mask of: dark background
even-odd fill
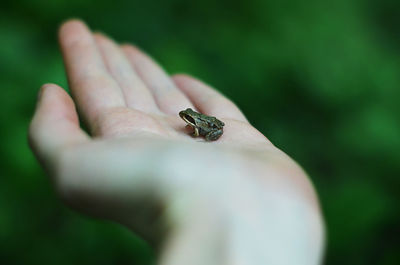
[[[0,167],[0,264],[151,264],[154,260],[153,253],[146,243],[119,226],[81,216],[69,210],[58,200],[39,166],[28,148],[26,134],[40,85],[46,82],[53,82],[67,88],[61,57],[57,46],[56,31],[62,21],[71,17],[83,18],[94,30],[101,30],[121,42],[132,42],[151,54],[171,73],[185,72],[196,76],[217,88],[239,105],[254,126],[263,132],[270,140],[300,163],[308,172],[318,191],[326,221],[328,233],[326,264],[400,264],[399,188],[400,184],[400,2],[396,0],[338,0],[334,1],[306,0],[189,1],[185,0],[144,1],[44,0],[35,1],[21,0],[17,1],[2,1],[0,9]]]

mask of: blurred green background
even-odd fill
[[[274,143],[294,158],[307,170],[319,193],[328,230],[328,240],[325,264],[400,264],[400,223],[399,219],[400,155],[400,2],[396,0],[339,0],[333,1],[307,0],[188,1],[182,0],[146,1],[63,0],[1,1],[0,18],[0,137],[1,141],[0,214],[0,264],[150,264],[154,261],[153,252],[146,243],[117,225],[90,219],[68,210],[57,198],[44,174],[28,149],[26,137],[28,124],[32,114],[38,89],[44,82],[54,82],[67,88],[60,52],[57,46],[56,31],[62,21],[71,17],[83,18],[93,29],[105,32],[119,41],[135,43],[151,54],[170,72],[186,72],[202,79],[216,87],[239,105],[254,126],[263,132]]]

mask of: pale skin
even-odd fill
[[[132,45],[120,45],[101,33],[93,33],[81,20],[69,20],[59,30],[59,40],[64,59],[71,95],[55,84],[45,84],[41,89],[37,106],[29,131],[30,144],[35,154],[50,177],[59,196],[70,206],[86,214],[118,222],[140,235],[156,247],[159,265],[211,265],[215,264],[234,265],[285,264],[307,265],[319,264],[323,253],[324,237],[323,223],[317,196],[306,174],[294,161],[277,148],[262,134],[252,126],[234,103],[206,84],[188,75],[169,75],[150,57]],[[192,138],[177,113],[190,107],[207,115],[216,117],[225,123],[224,134],[216,142],[206,142],[201,138]],[[82,130],[79,123],[79,118],[87,124],[89,134]]]

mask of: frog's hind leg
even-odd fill
[[[212,131],[205,135],[205,140],[208,141],[212,141],[216,140],[222,135],[223,131],[221,130],[215,130],[217,131]]]

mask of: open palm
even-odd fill
[[[282,194],[291,194],[286,199],[275,199],[273,207],[292,207],[291,201],[301,202],[302,211],[311,213],[312,219],[297,216],[298,211],[291,211],[290,218],[296,220],[296,226],[312,221],[318,228],[311,237],[299,237],[293,241],[291,233],[283,242],[291,242],[296,249],[296,244],[310,241],[320,249],[322,229],[318,205],[313,189],[303,171],[288,157],[269,142],[267,138],[250,125],[236,105],[206,84],[186,75],[169,76],[148,56],[132,45],[119,45],[100,33],[92,33],[83,22],[72,20],[61,26],[59,36],[72,98],[61,88],[53,84],[43,85],[37,109],[30,128],[30,141],[32,148],[52,179],[62,198],[73,207],[84,212],[118,221],[157,243],[170,228],[174,233],[167,238],[170,243],[164,258],[166,264],[196,264],[178,254],[188,246],[192,246],[199,258],[199,264],[222,264],[219,259],[207,260],[209,250],[197,248],[196,244],[210,242],[211,246],[220,240],[220,214],[234,207],[234,213],[242,213],[240,220],[245,219],[250,222],[260,219],[268,221],[281,218],[281,209],[272,215],[265,213],[273,198]],[[191,108],[207,115],[216,117],[225,123],[224,133],[216,142],[208,143],[202,138],[193,138],[177,113],[187,108]],[[255,230],[246,231],[243,237],[276,231],[275,227],[263,228],[253,224]],[[246,214],[248,208],[236,199],[238,196],[260,210]],[[79,116],[88,125],[90,136],[79,127]],[[266,264],[260,255],[252,264]],[[299,263],[296,255],[292,255],[296,264],[316,264],[312,262]],[[215,232],[204,237],[204,227]],[[313,254],[313,261],[317,262],[319,254]]]
[[[229,143],[233,142],[240,143],[262,142],[267,143],[266,138],[249,125],[245,117],[233,103],[211,88],[199,81],[184,75],[169,76],[149,57],[132,45],[119,46],[101,33],[92,34],[86,26],[78,21],[71,21],[63,26],[60,31],[60,42],[63,53],[71,91],[76,104],[83,117],[87,122],[93,135],[100,136],[124,136],[142,134],[152,134],[173,139],[187,139],[193,141],[183,129],[185,124],[178,117],[178,112],[189,107],[208,115],[212,115],[227,121],[226,132],[219,142]]]

